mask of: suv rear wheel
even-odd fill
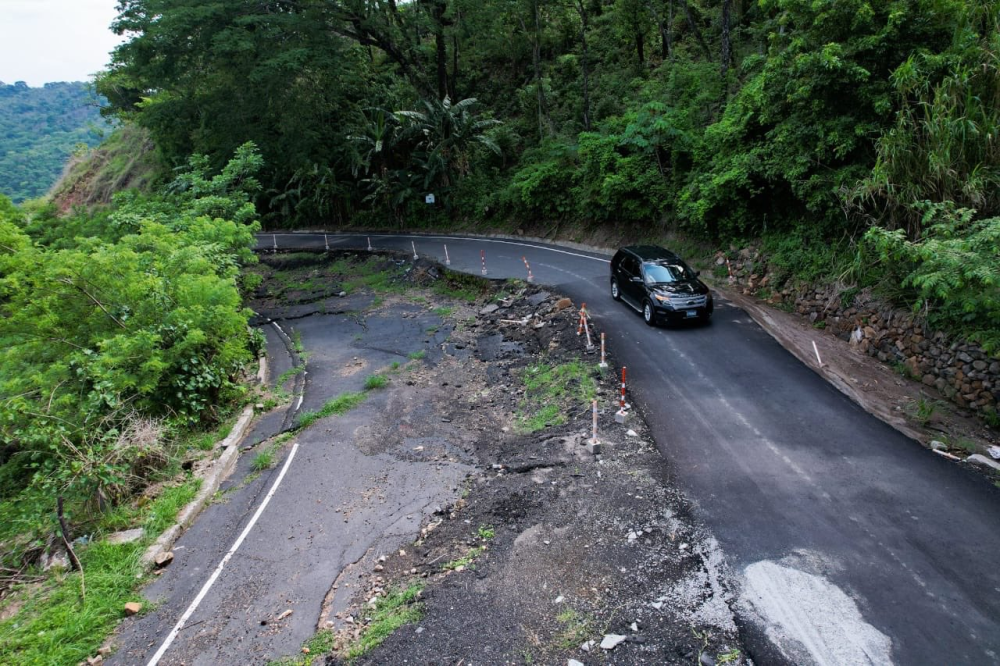
[[[650,326],[654,326],[655,324],[654,312],[651,304],[648,300],[643,303],[643,317],[646,324]]]
[[[617,301],[621,300],[621,295],[618,283],[616,278],[611,278],[611,294],[613,299]]]

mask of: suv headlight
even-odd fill
[[[670,303],[671,299],[669,295],[660,294],[656,293],[658,294],[654,294],[654,298],[658,301],[662,303]]]

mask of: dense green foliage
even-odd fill
[[[1000,215],[1000,0],[567,0],[420,0],[414,2],[343,0],[280,1],[123,0],[116,29],[133,38],[118,49],[97,88],[111,100],[110,112],[148,128],[170,164],[182,164],[191,151],[206,153],[215,165],[246,139],[258,142],[268,163],[260,200],[271,226],[329,223],[511,227],[612,226],[633,237],[652,237],[675,229],[717,241],[764,235],[773,246],[831,247],[854,252],[868,228],[903,229],[901,240],[931,248],[922,223],[927,205],[968,209],[968,223],[955,227],[957,236],[976,235],[977,221]],[[790,250],[790,272],[816,273],[815,260]],[[865,273],[874,284],[895,278],[895,266]],[[945,325],[968,331],[968,321],[945,308]],[[918,297],[938,301],[955,296],[936,291]],[[432,191],[438,205],[423,204]]]
[[[95,146],[101,139],[105,123],[101,120],[97,99],[87,83],[49,83],[41,88],[31,88],[21,81],[11,85],[0,84],[0,194],[6,195],[16,202],[41,196],[55,183],[71,154],[81,146]]]
[[[167,462],[165,440],[190,424],[216,421],[220,407],[239,395],[239,379],[253,344],[240,292],[241,266],[256,259],[250,250],[258,225],[251,197],[260,187],[254,176],[262,161],[252,146],[247,144],[217,175],[209,178],[205,158],[196,157],[163,192],[145,196],[129,191],[118,194],[110,209],[60,220],[46,207],[27,215],[0,197],[0,501],[25,492],[114,501],[139,487]]]
[[[927,204],[920,222],[923,230],[920,240],[913,242],[906,240],[903,230],[889,231],[881,227],[873,227],[866,235],[867,244],[885,260],[889,280],[913,290],[912,299],[917,310],[923,305],[932,323],[948,326],[960,325],[970,338],[981,343],[987,351],[1000,352],[1000,254],[1000,218],[975,219],[973,210],[966,209],[955,210],[952,204]]]

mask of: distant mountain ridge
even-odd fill
[[[98,144],[108,126],[100,115],[99,108],[104,102],[86,82],[50,82],[39,88],[34,88],[21,81],[10,84],[0,83],[0,193],[18,202],[44,195],[57,180],[72,153],[81,144],[91,147]]]

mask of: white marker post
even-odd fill
[[[482,276],[486,276],[487,275],[487,271],[485,259],[485,251],[481,249]]]
[[[595,398],[592,402],[592,436],[587,443],[595,446],[599,444],[597,433],[598,421],[598,403]]]
[[[620,410],[615,415],[616,422],[620,424],[625,424],[627,419],[628,414],[626,410],[626,403],[625,399],[626,387],[626,375],[627,367],[623,366],[622,371],[621,385],[620,402]]]
[[[371,244],[370,237],[367,237],[368,246],[367,249],[369,251],[373,251],[373,248]]]
[[[590,334],[589,327],[586,317],[583,317],[583,326],[586,336],[586,348],[588,351],[593,349],[594,346],[592,342]]]
[[[605,348],[605,334],[603,331],[601,334],[601,360],[599,364],[599,368],[604,369],[609,367],[606,361]]]
[[[329,243],[328,242],[328,238],[326,234],[324,234],[324,237],[325,251],[328,252],[330,251]]]
[[[276,253],[278,248],[276,240],[276,235],[272,233],[272,243],[273,241],[272,253]]]
[[[444,246],[445,260],[445,264],[450,266],[451,264],[447,248],[447,247],[446,243]]]
[[[415,242],[411,240],[411,246],[413,250],[413,258],[415,261],[418,260],[418,256],[415,247]]]
[[[816,344],[813,340],[812,343],[817,360],[819,367],[822,368],[823,364]]]

